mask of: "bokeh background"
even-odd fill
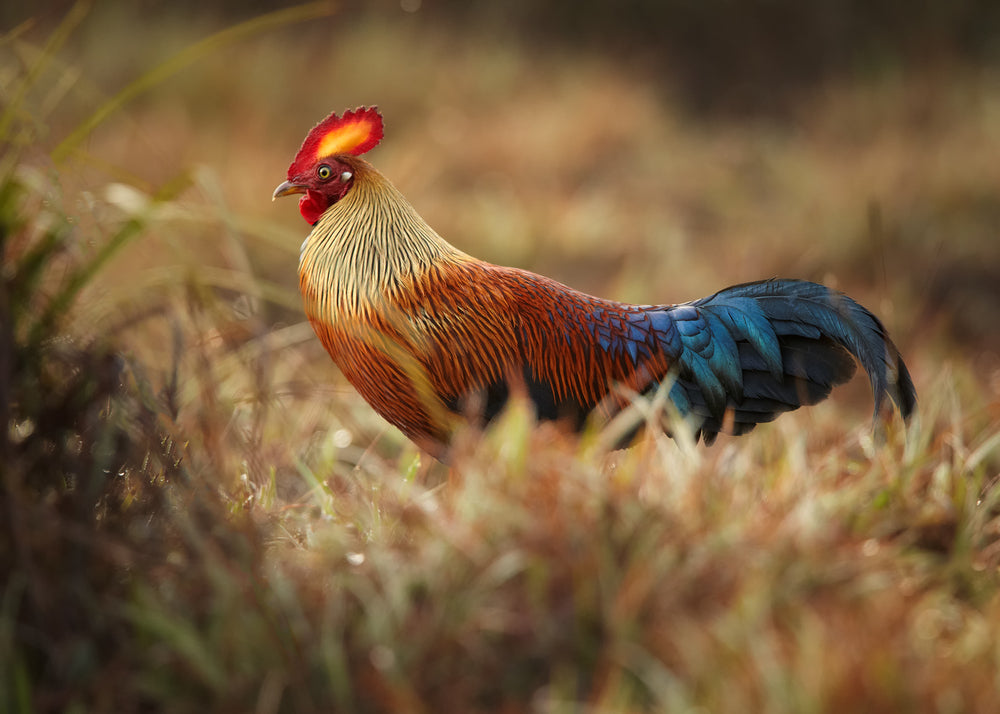
[[[266,226],[271,241],[240,238],[253,271],[283,286],[293,286],[297,239],[306,231],[289,202],[272,205],[268,197],[308,128],[330,111],[377,103],[387,120],[387,139],[372,158],[440,232],[462,248],[486,259],[545,272],[584,290],[638,302],[674,302],[701,296],[730,283],[777,275],[821,280],[851,292],[881,314],[917,366],[951,357],[974,362],[983,378],[997,370],[996,312],[1000,302],[1000,82],[998,75],[1000,12],[993,3],[813,2],[488,2],[406,1],[331,4],[331,13],[226,44],[133,98],[93,130],[73,165],[74,180],[98,197],[112,179],[148,192],[184,170],[197,169],[217,193],[193,190],[182,196],[189,205],[222,208],[242,224]],[[260,3],[145,2],[96,2],[70,35],[37,106],[46,113],[38,147],[52,144],[122,88],[197,40],[276,6]],[[19,28],[4,45],[10,62],[21,39],[38,41],[69,12],[72,3],[4,7],[3,28]],[[228,265],[222,238],[194,227],[178,247],[189,261]],[[150,239],[123,256],[116,270],[135,278],[176,259]]]
[[[387,1],[295,4],[114,1],[5,3],[0,8],[0,170],[21,192],[0,194],[5,287],[0,308],[0,406],[9,425],[0,445],[4,513],[0,565],[10,572],[0,609],[0,701],[43,710],[150,711],[330,711],[329,700],[345,711],[448,711],[560,711],[559,702],[587,702],[595,712],[698,707],[713,711],[997,711],[1000,354],[1000,2],[870,0]],[[920,396],[922,429],[871,439],[869,387],[859,377],[821,405],[694,454],[663,442],[600,457],[512,420],[456,469],[469,477],[434,490],[443,476],[369,409],[339,375],[303,318],[295,273],[306,227],[293,200],[270,200],[307,131],[327,113],[378,104],[387,136],[369,157],[440,234],[471,255],[544,273],[586,292],[638,303],[681,303],[732,284],[774,276],[812,279],[846,291],[881,316],[908,361]]]
[[[377,103],[387,120],[387,138],[373,159],[444,237],[482,258],[545,272],[584,290],[638,302],[674,302],[701,296],[730,283],[777,275],[821,280],[851,292],[880,313],[916,364],[949,356],[976,361],[983,377],[997,369],[996,309],[1000,306],[1000,11],[994,3],[814,2],[491,2],[405,1],[333,4],[329,15],[273,29],[227,44],[135,97],[101,123],[81,147],[86,159],[72,165],[80,187],[98,194],[113,179],[148,192],[184,170],[197,169],[218,193],[192,190],[183,197],[192,206],[222,207],[241,223],[267,226],[272,241],[244,240],[251,269],[280,285],[293,286],[297,238],[305,232],[290,201],[272,206],[268,197],[308,128],[330,111]],[[37,106],[46,114],[38,146],[52,144],[123,87],[193,42],[277,5],[144,2],[96,2],[70,36]],[[5,7],[0,17],[8,31],[31,18],[13,37],[38,40],[70,11],[71,2]],[[227,265],[223,239],[192,229],[190,242],[178,245],[191,261]],[[117,267],[132,277],[177,258],[163,255],[154,241],[143,241]],[[7,39],[8,62],[20,39]]]

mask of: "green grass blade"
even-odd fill
[[[48,64],[89,11],[93,3],[89,0],[79,0],[70,10],[49,38],[43,49],[39,59],[24,77],[21,83],[15,91],[11,100],[6,109],[0,116],[0,140],[6,140],[11,126],[15,118],[19,113],[25,95]]]
[[[43,314],[33,327],[29,335],[29,344],[35,344],[49,334],[58,320],[66,314],[75,299],[80,292],[115,254],[140,234],[147,223],[147,215],[141,215],[129,220],[104,244],[90,261],[71,273],[63,286],[48,304]],[[148,210],[150,211],[163,202],[173,199],[190,184],[190,177],[185,174],[167,184],[154,198]]]
[[[71,155],[91,131],[128,102],[147,91],[188,66],[206,57],[227,45],[258,33],[285,25],[313,19],[332,14],[336,8],[335,2],[321,1],[284,9],[256,17],[216,33],[188,47],[157,66],[127,86],[99,108],[82,123],[53,150],[52,157],[56,163],[61,163]]]

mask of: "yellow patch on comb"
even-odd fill
[[[359,109],[346,112],[342,118],[332,121],[320,139],[315,154],[315,159],[320,160],[331,156],[343,154],[359,155],[371,149],[379,142],[383,135],[382,120],[376,109]]]
[[[313,128],[308,134],[288,171],[289,181],[301,180],[304,175],[314,172],[316,163],[337,155],[350,155],[359,156],[376,146],[383,137],[383,124],[381,115],[375,107],[362,107],[346,112],[341,118],[335,113],[331,114]]]
[[[334,155],[348,153],[363,142],[370,134],[370,127],[359,124],[352,125],[335,129],[323,137],[317,150],[316,158],[321,159]]]

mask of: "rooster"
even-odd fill
[[[797,280],[769,280],[732,286],[703,299],[672,305],[633,305],[596,298],[529,271],[485,263],[455,248],[433,230],[388,179],[361,157],[383,138],[383,120],[376,108],[361,108],[329,116],[310,131],[273,198],[300,193],[300,213],[313,228],[300,249],[299,279],[305,310],[317,336],[347,379],[376,411],[420,447],[445,459],[455,426],[473,417],[483,424],[496,416],[513,393],[528,396],[540,420],[559,420],[579,431],[593,414],[607,418],[625,407],[634,396],[664,389],[674,411],[690,423],[695,437],[711,444],[719,433],[743,434],[783,412],[819,402],[855,373],[857,359],[870,377],[877,416],[887,394],[907,419],[915,407],[916,395],[908,370],[879,319],[851,298],[818,284]]]

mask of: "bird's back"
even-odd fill
[[[487,422],[501,410],[512,392],[521,391],[534,403],[539,419],[561,419],[577,428],[608,395],[610,387],[619,384],[638,391],[665,376],[670,364],[647,336],[640,338],[634,327],[645,314],[645,309],[595,298],[536,274],[481,262],[443,260],[384,294],[377,309],[364,310],[336,325],[326,320],[312,319],[318,335],[344,374],[381,415],[420,443],[446,442],[456,416],[475,417]]]

